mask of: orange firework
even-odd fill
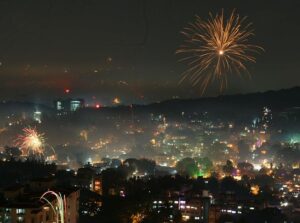
[[[36,129],[37,128],[24,128],[23,130],[23,134],[19,135],[16,141],[16,146],[18,146],[22,151],[22,155],[26,156],[31,155],[39,155],[39,156],[43,155],[44,149],[44,134],[39,134]]]
[[[184,56],[182,60],[188,61],[189,68],[183,73],[183,76],[180,82],[189,79],[193,82],[193,85],[200,85],[202,89],[202,94],[204,93],[210,83],[217,81],[219,82],[221,92],[227,85],[228,74],[232,73],[241,74],[242,71],[247,71],[246,64],[248,62],[255,62],[256,60],[254,54],[264,49],[262,47],[248,43],[250,37],[254,35],[253,31],[251,28],[251,23],[246,23],[246,17],[241,18],[240,16],[233,11],[228,19],[226,19],[223,12],[214,16],[210,12],[210,17],[206,22],[197,16],[195,22],[186,27],[182,32],[185,38],[185,43],[175,52],[178,54],[183,54]]]

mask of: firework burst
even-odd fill
[[[210,17],[206,21],[197,16],[195,22],[189,24],[182,32],[185,38],[185,42],[175,53],[184,55],[181,61],[188,61],[189,68],[183,73],[183,76],[180,82],[189,79],[194,85],[200,85],[202,90],[202,94],[204,93],[210,83],[217,81],[220,85],[220,91],[227,87],[228,74],[236,74],[240,75],[244,70],[247,73],[246,63],[251,62],[256,62],[254,55],[264,49],[254,44],[249,44],[249,40],[254,34],[251,28],[252,23],[246,23],[246,17],[241,18],[241,17],[233,11],[227,20],[222,9],[222,12],[213,16],[210,12]]]
[[[23,134],[19,135],[16,140],[16,146],[17,146],[21,149],[22,153],[22,155],[26,156],[31,155],[36,155],[40,156],[43,155],[44,151],[44,142],[45,142],[44,138],[44,134],[39,134],[36,129],[37,128],[24,128],[23,130]]]

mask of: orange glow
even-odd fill
[[[121,102],[119,98],[117,97],[113,99],[113,103],[116,104],[120,104]]]
[[[135,213],[137,214],[133,214],[131,217],[131,223],[138,223],[142,222],[145,217],[145,215],[141,213]]]
[[[258,195],[259,193],[260,188],[259,187],[258,185],[253,185],[255,186],[251,186],[251,193],[254,195]]]
[[[100,181],[95,181],[95,185],[100,185]]]

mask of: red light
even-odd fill
[[[67,94],[70,93],[70,89],[65,89],[65,93]]]
[[[96,107],[98,109],[102,106],[100,104],[96,104],[95,108]]]

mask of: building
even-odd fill
[[[30,183],[29,187],[19,186],[10,187],[3,190],[3,194],[4,198],[0,203],[0,222],[7,223],[50,223],[57,222],[57,216],[51,205],[55,208],[58,202],[55,196],[47,195],[47,200],[52,204],[50,205],[44,200],[40,199],[43,194],[49,190],[49,186],[53,186],[53,181],[44,179],[40,181],[36,180]],[[79,218],[78,212],[79,208],[79,190],[74,188],[53,188],[52,191],[58,194],[65,198],[65,223],[77,223]]]
[[[83,99],[61,99],[54,101],[55,108],[58,114],[61,115],[66,114],[70,112],[74,112],[80,109],[85,107],[85,104]]]
[[[93,186],[92,191],[96,192],[97,194],[102,195],[103,191],[102,184],[102,177],[99,175],[97,175],[93,177]]]
[[[42,121],[42,112],[40,111],[34,111],[33,116],[33,118],[36,122],[41,123]]]
[[[204,209],[203,205],[203,201],[200,199],[192,199],[190,200],[180,200],[180,203],[179,208],[182,215],[182,219],[185,221],[199,222],[202,221],[204,212],[203,209]]]
[[[184,222],[215,223],[219,220],[219,209],[211,206],[211,198],[208,191],[204,190],[202,196],[198,194],[196,196],[189,194],[185,194],[185,196],[178,196],[179,193],[174,191],[174,195],[170,190],[167,197],[162,197],[155,199],[152,203],[152,211],[159,213],[160,212],[164,212],[167,210],[171,213],[175,213],[178,211]],[[170,214],[168,219],[164,222],[174,222],[174,214]]]

